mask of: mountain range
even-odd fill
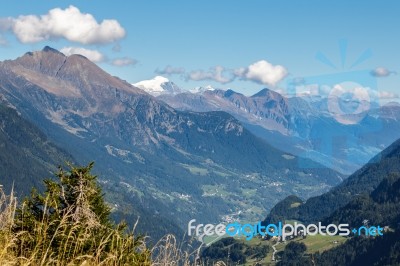
[[[348,102],[339,98],[308,97],[304,96],[286,97],[272,90],[266,88],[251,96],[246,96],[232,90],[208,89],[203,88],[179,93],[166,93],[155,96],[176,109],[200,112],[214,111],[218,110],[228,112],[240,121],[247,129],[273,146],[286,152],[302,157],[309,158],[344,174],[351,174],[366,163],[375,155],[400,137],[400,104],[389,104],[380,106],[378,102],[371,101],[370,103]],[[345,112],[350,112],[349,110],[355,106],[364,105],[370,107],[359,114],[359,123],[345,123],[328,109],[332,101],[338,102]]]
[[[221,111],[199,112],[178,110],[125,81],[110,75],[81,55],[66,56],[53,48],[45,47],[42,51],[30,52],[16,59],[0,62],[0,93],[3,104],[13,109],[23,122],[31,124],[51,143],[67,154],[63,157],[53,156],[51,162],[59,159],[61,165],[67,157],[83,165],[95,160],[95,170],[104,189],[108,203],[112,206],[115,217],[128,219],[132,223],[139,218],[145,222],[139,224],[138,230],[145,233],[156,234],[180,231],[192,218],[207,222],[213,222],[235,218],[250,219],[257,217],[269,209],[279,200],[290,194],[298,194],[306,198],[321,194],[340,182],[345,176],[313,161],[278,150],[252,133],[230,114]],[[10,182],[5,171],[0,173],[0,183]],[[24,185],[16,183],[16,191]],[[44,147],[50,157],[50,147]]]

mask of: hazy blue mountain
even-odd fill
[[[346,174],[350,174],[366,163],[376,154],[400,137],[400,108],[398,104],[392,104],[381,106],[373,102],[370,103],[370,109],[366,112],[360,114],[360,121],[352,125],[337,121],[328,109],[328,98],[295,97],[287,98],[269,89],[264,89],[254,95],[249,97],[231,90],[211,89],[213,90],[199,90],[178,94],[165,94],[157,97],[173,107],[182,110],[189,110],[201,112],[220,110],[230,113],[243,123],[252,133],[265,140],[274,147],[299,156],[309,158],[322,164]],[[355,106],[359,103],[351,103]]]

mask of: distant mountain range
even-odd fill
[[[329,101],[341,101],[339,99],[316,97],[292,97],[288,98],[274,91],[267,89],[263,89],[259,92],[251,96],[246,96],[233,90],[209,89],[204,88],[180,93],[166,93],[158,95],[159,99],[180,110],[203,112],[218,110],[228,112],[240,121],[248,129],[254,134],[265,140],[274,147],[293,154],[311,159],[345,174],[350,174],[366,163],[376,154],[400,137],[400,104],[389,104],[382,106],[374,102],[369,103],[347,102],[340,105],[345,111],[359,105],[369,106],[369,109],[359,114],[358,123],[350,124],[339,120],[337,116],[329,111]]]
[[[251,219],[258,217],[279,200],[290,194],[298,194],[306,198],[321,194],[340,182],[344,176],[317,163],[276,149],[254,135],[236,119],[227,113],[220,111],[198,113],[190,111],[177,110],[125,81],[110,75],[81,55],[66,56],[55,49],[46,46],[42,51],[30,52],[16,59],[0,62],[0,93],[4,105],[12,106],[21,118],[34,125],[50,142],[54,143],[82,165],[95,160],[95,169],[106,192],[107,200],[113,207],[114,216],[134,222],[139,216],[145,223],[139,223],[139,230],[153,235],[179,231],[193,218],[206,222],[215,222],[232,218]],[[174,84],[162,82],[153,92],[174,91]],[[4,183],[7,177],[4,172],[0,172],[0,183]],[[267,116],[278,120],[272,112]],[[49,162],[57,160],[58,156],[54,156]],[[21,185],[17,184],[16,189],[20,189]]]

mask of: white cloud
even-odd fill
[[[275,87],[275,85],[287,76],[288,72],[282,65],[273,65],[265,60],[260,60],[246,67],[243,67],[232,70],[222,66],[218,66],[211,68],[207,71],[203,70],[195,70],[185,74],[185,69],[176,67],[168,66],[161,70],[158,69],[154,72],[160,75],[164,75],[181,74],[185,76],[186,80],[201,81],[214,81],[223,84],[229,83],[238,78],[245,80],[256,82],[260,84],[269,85]]]
[[[240,68],[235,71],[235,75],[245,80],[249,80],[265,85],[275,86],[277,83],[287,76],[288,72],[283,66],[279,65],[273,65],[265,60],[261,60],[250,65],[246,68]]]
[[[35,15],[22,15],[16,18],[3,18],[0,22],[1,27],[5,29],[10,30],[14,33],[20,42],[25,43],[33,43],[51,39],[63,38],[70,41],[85,44],[97,44],[112,43],[122,38],[126,35],[124,28],[120,25],[118,21],[108,19],[98,23],[92,14],[85,13],[81,13],[79,9],[72,5],[65,9],[55,8],[50,10],[47,14],[39,16]]]
[[[86,57],[93,62],[98,63],[104,61],[105,59],[104,55],[100,52],[96,50],[92,50],[84,48],[78,47],[65,47],[60,50],[60,51],[67,56],[69,56],[73,54],[77,54],[82,55]]]
[[[399,97],[399,95],[395,93],[386,91],[379,91],[379,98],[382,99],[398,99]]]
[[[233,72],[236,77],[242,77],[242,79],[245,75],[247,70],[247,68],[241,67],[242,68],[235,69],[234,72]]]
[[[220,66],[215,66],[217,67],[211,69],[208,71],[199,70],[193,71],[188,74],[186,78],[189,80],[199,81],[206,80],[210,80],[218,82],[223,84],[228,83],[234,80],[235,77],[230,73],[231,71],[225,69],[224,67]],[[228,74],[228,76],[225,75]]]
[[[136,60],[128,57],[123,57],[121,58],[117,58],[113,60],[112,60],[111,64],[115,66],[122,66],[120,67],[125,66],[134,65],[138,62]]]
[[[397,72],[391,71],[389,69],[382,67],[378,67],[371,71],[371,75],[372,75],[376,77],[387,77],[393,74],[397,74],[395,73]]]
[[[180,67],[174,67],[169,65],[162,69],[161,70],[159,69],[155,70],[155,74],[156,73],[160,75],[168,75],[179,74],[183,74],[185,73],[185,69]]]
[[[373,89],[369,87],[364,87],[357,83],[353,82],[343,82],[345,83],[335,85],[330,93],[329,97],[333,95],[340,97],[347,94],[352,97],[359,100],[377,101],[382,100],[395,99],[400,98],[398,94],[393,92]],[[334,91],[334,94],[331,93]]]

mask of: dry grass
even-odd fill
[[[15,257],[8,251],[13,248],[15,244],[16,239],[11,230],[13,224],[15,212],[17,205],[17,201],[13,194],[13,190],[10,195],[11,196],[7,196],[0,185],[0,261],[2,265],[15,265]]]
[[[45,217],[40,221],[35,222],[29,230],[21,230],[17,233],[12,229],[16,226],[15,213],[17,209],[17,200],[13,193],[6,195],[0,186],[0,264],[6,266],[16,265],[20,266],[52,265],[57,266],[66,265],[99,266],[136,265],[147,266],[185,266],[204,265],[199,260],[201,247],[190,253],[182,250],[181,246],[173,235],[165,235],[150,251],[146,246],[145,239],[135,237],[133,233],[129,233],[117,227],[112,230],[103,228],[101,224],[96,221],[96,216],[87,209],[72,208],[72,206],[61,216],[60,220],[52,220]],[[99,241],[90,241],[97,232],[103,233]],[[214,266],[225,266],[224,262],[218,262]],[[89,249],[93,252],[84,252]]]
[[[45,215],[41,221],[36,221],[28,228],[16,231],[15,227],[19,226],[14,218],[17,207],[17,201],[13,194],[7,196],[0,186],[0,265],[61,265],[151,265],[150,252],[146,247],[144,239],[135,237],[132,233],[127,233],[121,226],[113,228],[106,227],[97,222],[93,213],[88,212],[83,216],[84,210],[80,210],[71,206],[59,220],[47,219]],[[95,242],[93,237],[100,233],[96,238]]]
[[[201,266],[205,265],[200,260],[200,256],[201,246],[191,252],[183,251],[182,245],[179,245],[174,235],[169,234],[165,236],[156,244],[152,250],[153,258],[151,266]],[[215,266],[226,266],[225,262],[218,262],[212,265]]]

